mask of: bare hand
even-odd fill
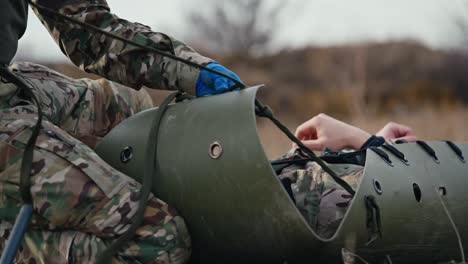
[[[408,142],[414,142],[418,140],[413,131],[410,127],[400,124],[392,122],[390,122],[375,135],[383,137],[386,139],[391,140],[404,140]]]
[[[334,151],[339,151],[346,148],[359,149],[371,136],[370,134],[356,127],[350,125],[324,114],[319,114],[298,127],[296,131],[296,136],[309,148],[315,151],[322,151],[326,148],[329,148]]]

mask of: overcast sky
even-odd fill
[[[294,47],[308,45],[330,45],[371,40],[381,41],[410,38],[421,41],[432,47],[439,48],[451,48],[459,44],[459,40],[454,16],[468,16],[468,5],[464,5],[468,0],[288,0],[290,5],[285,14],[283,25],[278,33],[278,46]],[[184,17],[189,10],[209,8],[201,6],[209,1],[174,0],[170,1],[162,0],[108,0],[111,10],[121,17],[131,21],[136,21],[150,26],[156,31],[162,31],[180,39],[184,40],[188,30],[192,30]],[[22,56],[35,61],[44,60],[64,60],[63,55],[35,16],[31,11],[27,31],[20,43],[20,48],[19,52]],[[278,0],[268,0],[274,2]]]

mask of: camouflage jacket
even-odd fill
[[[342,187],[335,182],[331,176],[327,173],[315,162],[307,162],[305,163],[292,164],[282,168],[277,171],[279,178],[295,203],[299,211],[311,227],[316,231],[318,235],[324,238],[329,238],[333,236],[341,223],[352,200],[352,196]],[[363,166],[351,164],[327,164],[331,169],[354,189],[356,190],[363,174]],[[284,161],[301,159],[305,158],[298,149],[293,149],[280,159]]]
[[[81,27],[73,23],[51,18],[34,8],[36,14],[48,30],[65,55],[76,65],[87,72],[95,74],[138,90],[143,86],[156,89],[181,90],[194,95],[196,84],[199,74],[199,70],[168,58],[125,43]],[[107,31],[148,46],[200,64],[207,64],[212,60],[202,56],[183,43],[165,34],[154,32],[147,26],[137,23],[133,23],[120,18],[111,12],[105,0],[35,0],[36,3],[54,10]],[[16,88],[10,85],[0,84],[0,103],[13,94]]]

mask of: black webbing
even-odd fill
[[[19,78],[6,67],[0,67],[1,76],[2,76],[8,81],[14,84],[21,89],[26,95],[30,97],[35,104],[37,108],[37,119],[36,123],[33,128],[32,134],[26,144],[21,165],[20,176],[20,191],[23,203],[28,204],[32,204],[32,197],[30,189],[31,184],[30,173],[32,168],[34,147],[38,136],[40,132],[42,120],[42,109],[39,101],[36,96],[32,91],[32,90],[23,80]]]
[[[368,243],[367,241],[366,245],[369,245],[377,239],[382,237],[381,220],[380,209],[378,205],[374,196],[370,195],[369,196],[365,196],[364,199],[366,210],[366,226],[368,230],[369,236]]]
[[[138,207],[137,211],[131,220],[131,225],[127,231],[116,240],[99,255],[97,263],[108,263],[112,260],[112,256],[126,243],[132,239],[135,234],[136,230],[140,227],[143,222],[148,199],[151,192],[152,180],[158,167],[157,156],[158,138],[161,121],[169,105],[179,94],[179,92],[169,94],[160,106],[158,110],[155,118],[151,127],[150,137],[156,139],[154,147],[148,147],[146,155],[148,159],[145,163],[145,168],[140,190]]]
[[[271,161],[271,165],[273,166],[280,165],[304,165],[308,163],[306,162],[314,161],[310,158],[303,158],[299,159],[291,159],[277,160]]]
[[[405,163],[409,162],[408,161],[405,156],[403,152],[399,151],[398,149],[391,145],[385,144],[381,147],[385,149],[394,155],[399,159]]]
[[[437,162],[439,161],[439,160],[434,149],[427,144],[426,142],[422,141],[417,141],[416,143],[428,154]]]
[[[387,153],[386,153],[382,150],[376,147],[370,147],[370,149],[374,152],[387,163],[390,165],[392,165],[392,162],[390,158]]]
[[[14,84],[25,93],[25,95],[29,96],[37,108],[37,120],[31,135],[26,144],[21,163],[19,188],[21,197],[23,204],[19,213],[16,218],[15,223],[4,248],[0,261],[3,264],[8,264],[12,263],[18,249],[30,222],[33,212],[33,204],[31,190],[31,173],[34,154],[34,150],[38,136],[40,132],[42,124],[42,110],[38,99],[29,86],[8,69],[8,66],[0,66],[0,75],[8,81]]]
[[[451,141],[446,141],[447,144],[464,163],[465,161],[465,159],[462,151],[456,144]]]

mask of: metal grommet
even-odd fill
[[[130,146],[128,146],[123,149],[120,154],[120,159],[122,163],[127,163],[131,161],[133,157],[133,148]]]
[[[378,180],[374,179],[373,181],[373,185],[375,190],[377,193],[377,194],[381,195],[383,192],[382,186],[380,182]]]
[[[218,142],[214,142],[214,143],[210,145],[209,150],[209,156],[213,159],[219,159],[221,156],[223,152],[223,149],[220,143]]]

